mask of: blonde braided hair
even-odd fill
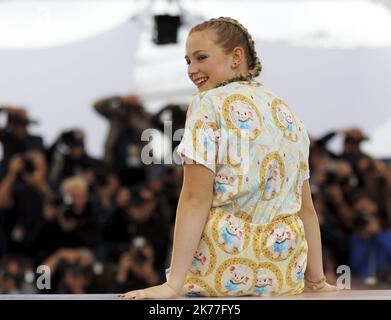
[[[227,80],[217,85],[216,87],[220,87],[232,82],[239,81],[249,81],[258,76],[262,70],[262,66],[255,49],[255,43],[247,29],[236,20],[228,17],[220,17],[218,18],[213,18],[203,22],[195,26],[190,30],[189,35],[194,32],[207,30],[211,29],[216,31],[217,37],[216,43],[222,47],[225,51],[227,53],[231,52],[237,45],[244,49],[249,71],[246,73]]]

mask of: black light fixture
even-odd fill
[[[160,45],[177,43],[178,33],[179,28],[181,23],[179,15],[171,15],[166,14],[162,15],[154,15],[154,34],[153,39],[154,43]]]

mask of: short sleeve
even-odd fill
[[[309,161],[310,144],[310,140],[307,132],[303,125],[302,127],[303,145],[303,151],[302,168],[301,168],[303,173],[302,175],[302,179],[303,181],[308,179],[310,178]]]
[[[177,152],[181,159],[182,163],[197,163],[203,165],[215,173],[216,173],[216,163],[218,151],[218,145],[220,137],[220,127],[218,123],[214,106],[210,98],[206,95],[196,95],[190,105],[187,113],[184,134],[180,143],[177,148]]]

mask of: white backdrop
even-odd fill
[[[331,129],[338,129],[353,125],[362,127],[372,139],[366,146],[367,151],[377,157],[391,157],[391,89],[391,40],[391,34],[385,31],[391,22],[391,15],[378,4],[374,5],[368,0],[357,1],[360,5],[352,9],[347,4],[354,1],[343,1],[331,4],[327,1],[322,13],[331,12],[335,4],[338,14],[328,20],[314,10],[315,3],[303,8],[303,3],[294,5],[287,2],[228,1],[224,7],[216,5],[215,1],[192,1],[206,16],[229,15],[242,21],[255,36],[259,54],[265,68],[260,80],[288,102],[305,123],[310,133],[317,135]],[[152,34],[151,15],[144,15],[145,28],[138,19],[117,24],[112,30],[60,46],[41,49],[10,50],[0,49],[0,104],[13,104],[26,106],[31,117],[41,121],[32,131],[42,134],[47,145],[63,130],[73,127],[81,127],[87,132],[87,149],[95,156],[101,156],[108,123],[92,110],[93,101],[107,95],[133,93],[140,94],[149,110],[154,111],[169,102],[188,102],[195,90],[186,76],[186,67],[184,59],[184,41],[189,28],[182,27],[178,45],[158,46],[151,43]],[[135,12],[124,7],[119,8],[121,19]],[[309,25],[304,19],[306,15],[311,17]],[[240,3],[246,10],[235,9]],[[328,24],[332,27],[330,33],[326,33]],[[339,34],[335,26],[341,27]],[[365,19],[359,18],[365,13]],[[253,19],[258,15],[261,19]]]
[[[132,72],[135,62],[135,57],[139,36],[139,25],[135,22],[127,22],[113,30],[80,42],[53,48],[37,50],[9,51],[0,51],[0,104],[14,104],[27,107],[30,117],[40,120],[39,124],[31,127],[31,131],[40,133],[44,136],[46,144],[52,143],[61,131],[68,128],[79,127],[85,130],[87,138],[87,149],[96,156],[102,155],[103,143],[107,130],[107,122],[93,111],[92,104],[94,100],[113,94],[126,94],[132,87]]]

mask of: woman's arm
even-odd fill
[[[209,214],[212,202],[214,181],[215,174],[204,166],[197,164],[186,164],[184,167],[184,180],[177,210],[172,253],[170,273],[168,277],[168,281],[160,285],[141,290],[134,290],[118,296],[121,299],[169,299],[179,297],[181,292],[195,252],[197,248]]]
[[[339,288],[326,282],[323,269],[321,236],[319,224],[317,216],[312,200],[310,187],[308,179],[304,181],[302,189],[302,204],[300,212],[299,210],[299,215],[304,225],[305,235],[308,245],[307,267],[305,273],[305,291],[312,291],[327,292],[340,290]]]
[[[184,166],[184,177],[182,189],[177,209],[173,245],[170,274],[168,278],[168,284],[179,293],[182,289],[185,279],[187,273],[190,268],[193,256],[197,248],[209,214],[212,202],[214,180],[215,174],[204,166],[196,164],[188,164]]]
[[[305,180],[303,184],[302,191],[302,204],[299,216],[303,222],[305,231],[305,235],[308,245],[308,253],[307,268],[305,274],[306,279],[312,282],[318,282],[322,280],[324,276],[323,268],[322,255],[322,250],[320,230],[319,224],[316,212],[312,201],[311,192],[308,180]]]

